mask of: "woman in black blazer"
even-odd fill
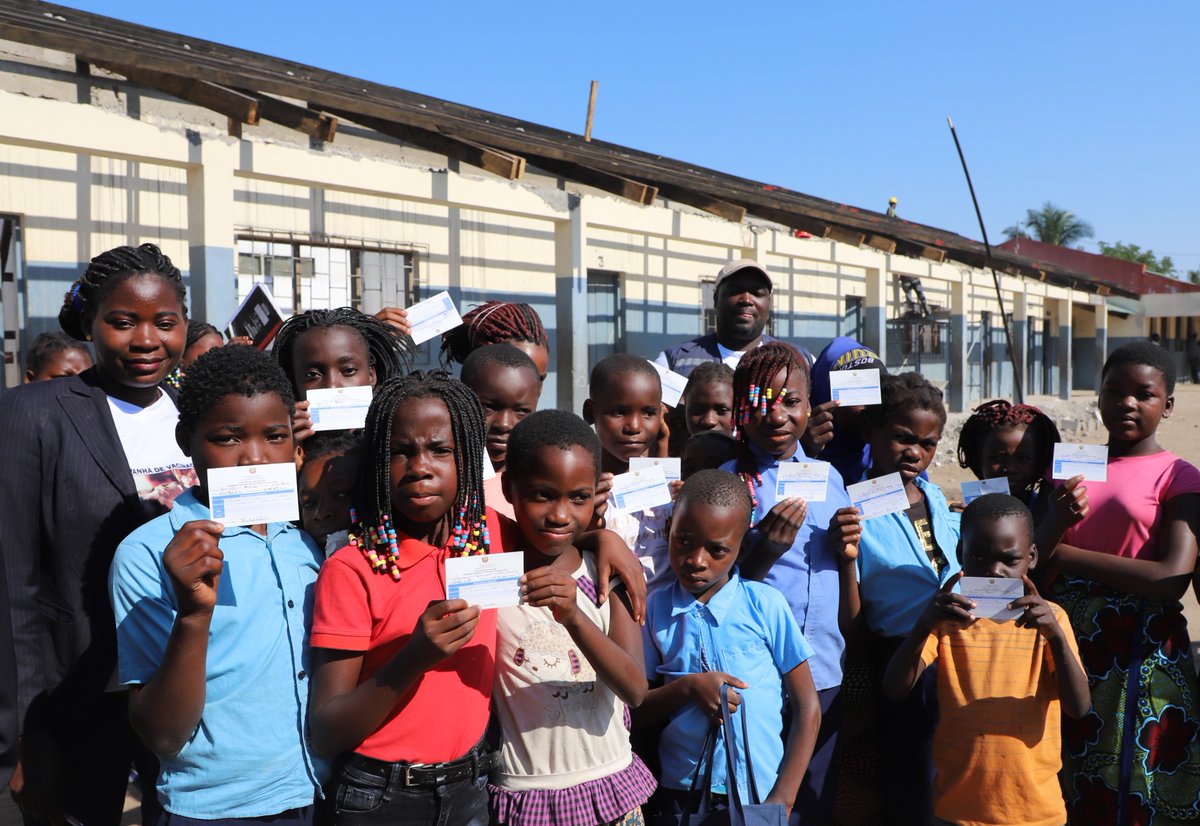
[[[177,364],[184,348],[187,324],[185,294],[180,272],[155,245],[113,249],[95,258],[65,298],[59,321],[66,333],[94,342],[97,365],[77,376],[19,386],[0,395],[0,431],[8,446],[0,466],[0,548],[16,662],[17,694],[14,709],[0,708],[0,714],[15,714],[21,735],[20,760],[11,787],[28,818],[41,822],[63,813],[88,826],[116,826],[120,821],[129,769],[136,752],[144,791],[143,824],[153,824],[158,810],[154,790],[156,765],[129,728],[125,691],[115,691],[116,646],[114,622],[107,594],[108,569],[116,547],[131,531],[163,511],[162,499],[141,495],[127,457],[154,445],[174,444],[173,426],[166,432],[172,399],[160,383]],[[153,425],[137,430],[141,412],[157,410]]]

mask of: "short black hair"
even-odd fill
[[[248,398],[273,393],[277,394],[288,408],[290,414],[294,414],[295,400],[291,384],[277,363],[267,354],[251,346],[235,345],[211,349],[194,361],[182,381],[177,403],[180,425],[190,433],[208,413],[225,396],[236,395]]]
[[[515,369],[527,369],[532,372],[535,378],[540,379],[536,365],[527,354],[508,343],[497,343],[480,347],[472,351],[463,362],[460,379],[466,385],[473,388],[480,377],[490,367],[505,367]]]
[[[304,462],[328,456],[341,455],[362,449],[363,445],[361,430],[336,430],[319,432],[305,440],[302,445]]]
[[[658,372],[650,362],[639,356],[623,353],[619,353],[604,357],[593,366],[589,379],[589,394],[592,399],[598,399],[612,387],[612,383],[619,377],[631,374],[640,374],[653,377],[661,389],[661,382]]]
[[[214,334],[221,338],[224,344],[224,338],[219,330],[214,326],[206,322],[194,320],[190,320],[187,325],[185,350],[190,348],[207,335]]]
[[[63,332],[54,331],[40,333],[30,345],[26,358],[26,370],[35,374],[39,374],[48,361],[59,353],[68,350],[78,350],[86,354],[91,358],[91,353],[86,345]]]
[[[962,533],[965,537],[967,530],[977,528],[980,522],[993,521],[1007,517],[1016,517],[1023,523],[1032,542],[1034,527],[1032,515],[1028,507],[1018,499],[1010,494],[995,493],[981,496],[970,503],[962,513]]]
[[[294,374],[293,353],[296,342],[302,335],[312,330],[336,327],[346,327],[358,333],[366,346],[371,366],[375,372],[377,388],[402,372],[408,363],[409,351],[407,344],[395,328],[376,318],[349,307],[310,310],[290,317],[281,326],[273,342],[272,353],[295,388],[299,387]]]
[[[708,383],[717,383],[729,385],[732,389],[734,378],[734,370],[722,362],[702,362],[693,369],[688,378],[683,394],[685,398],[695,386]]]
[[[685,482],[678,496],[675,506],[677,510],[682,507],[685,502],[723,508],[733,506],[739,507],[745,514],[748,525],[753,515],[754,509],[747,485],[738,475],[717,469],[706,469],[697,472]]]
[[[947,417],[942,392],[918,372],[907,372],[894,375],[881,374],[881,404],[868,406],[863,411],[869,428],[874,429],[885,425],[897,415],[919,410],[935,413],[944,427]]]
[[[1167,395],[1173,395],[1176,383],[1176,370],[1172,359],[1167,350],[1156,344],[1143,341],[1135,341],[1123,345],[1115,349],[1108,357],[1104,364],[1101,375],[1101,382],[1112,368],[1129,365],[1144,365],[1156,370],[1162,375],[1166,389]]]
[[[597,477],[601,471],[601,450],[599,440],[590,426],[576,414],[560,410],[548,409],[529,414],[515,426],[509,436],[505,472],[515,477],[533,472],[536,453],[542,447],[556,447],[564,451],[581,446],[593,456]]]
[[[697,472],[711,468],[693,468],[688,460],[688,451],[694,445],[702,450],[715,452],[720,460],[718,466],[736,458],[738,454],[739,442],[730,434],[724,431],[714,429],[693,434],[686,442],[681,452],[681,476],[685,481]]]

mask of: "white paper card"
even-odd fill
[[[465,599],[469,604],[484,608],[496,608],[520,605],[519,579],[524,572],[524,555],[519,553],[499,553],[473,556],[448,558],[445,563],[447,599]]]
[[[863,517],[867,519],[892,513],[905,511],[909,506],[908,499],[903,487],[903,482],[899,472],[849,485],[846,489],[853,505],[859,508]]]
[[[868,369],[830,371],[829,376],[831,392],[831,399],[837,401],[843,406],[875,405],[881,403],[881,386],[880,371],[877,367]]]
[[[482,480],[486,481],[493,478],[497,475],[489,456],[485,449],[483,457],[483,471]]]
[[[664,404],[671,407],[677,407],[687,383],[687,378],[662,366],[654,361],[650,361],[651,365],[655,368],[659,375],[662,389],[661,399]]]
[[[1107,466],[1108,450],[1106,445],[1070,444],[1059,442],[1054,445],[1052,478],[1062,480],[1071,478],[1077,475],[1082,475],[1085,481],[1107,482]]]
[[[784,462],[778,466],[776,490],[776,500],[799,497],[808,502],[822,502],[826,500],[827,487],[830,464],[822,461],[812,461],[808,462]]]
[[[1023,580],[1010,578],[970,577],[963,576],[957,585],[961,594],[974,602],[976,606],[972,612],[977,619],[986,618],[1001,622],[1014,620],[1022,614],[1024,609],[1009,610],[1007,605],[1025,595]]]
[[[639,470],[632,470],[623,474],[616,475],[613,479],[611,494],[613,506],[618,510],[628,513],[634,513],[668,504],[672,502],[664,471],[663,466],[653,466]]]
[[[964,504],[968,504],[981,496],[994,493],[1011,494],[1008,477],[996,477],[974,481],[964,481],[961,485],[962,494],[964,498]]]
[[[411,337],[414,343],[418,345],[462,324],[462,319],[448,292],[443,291],[406,309],[407,318],[411,326]]]
[[[212,519],[227,526],[242,526],[299,520],[299,507],[296,466],[293,462],[208,469],[207,484]]]
[[[308,390],[306,394],[309,404],[309,409],[314,431],[362,429],[364,425],[373,396],[373,387],[362,386]]]
[[[666,482],[680,481],[681,477],[681,458],[636,457],[629,460],[629,467],[630,471],[646,469],[652,467],[662,467]]]

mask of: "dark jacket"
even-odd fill
[[[95,367],[77,376],[24,385],[0,394],[0,431],[7,445],[0,467],[0,554],[4,567],[16,662],[17,695],[15,711],[22,731],[69,726],[85,720],[113,676],[116,663],[115,627],[107,592],[108,570],[117,545],[134,529],[156,514],[141,503]]]
[[[701,363],[722,361],[715,332],[700,337],[692,339],[674,347],[667,348],[665,352],[670,370],[686,377]],[[763,344],[778,340],[765,334],[761,337]],[[797,348],[804,352],[808,355],[802,348]]]

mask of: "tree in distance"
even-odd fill
[[[1070,248],[1083,239],[1093,237],[1094,233],[1092,226],[1069,210],[1062,209],[1047,200],[1039,210],[1027,209],[1025,220],[1005,229],[1004,234],[1010,239],[1031,237],[1042,242]]]
[[[1101,241],[1097,244],[1102,255],[1144,265],[1148,271],[1168,276],[1174,277],[1178,275],[1176,268],[1170,256],[1157,257],[1150,249],[1143,250],[1139,245],[1120,242],[1110,243]]]

